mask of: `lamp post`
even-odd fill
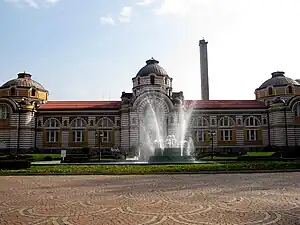
[[[209,138],[210,136],[211,145],[212,159],[213,161],[214,153],[214,136],[216,135],[216,131],[211,130],[211,131],[208,132]]]
[[[95,135],[98,141],[98,148],[99,156],[99,160],[101,160],[101,144],[103,136],[103,132],[99,131],[96,131]]]

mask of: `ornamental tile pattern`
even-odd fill
[[[85,225],[102,224],[109,225],[120,224],[143,225],[151,224],[161,225],[182,224],[191,225],[195,224],[216,225],[220,224],[239,225],[267,225],[300,224],[300,173],[282,173],[280,174],[262,174],[192,175],[160,175],[138,176],[66,176],[0,177],[0,224],[53,225]]]

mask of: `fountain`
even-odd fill
[[[162,108],[151,99],[147,97],[147,107],[144,112],[144,113],[140,118],[140,124],[141,128],[140,131],[141,143],[139,147],[139,161],[158,162],[193,162],[194,145],[192,137],[187,137],[187,131],[192,110],[190,109],[187,110],[183,108],[182,101],[178,98],[174,103],[176,121],[172,124],[173,128],[168,130],[167,116]],[[171,132],[167,132],[171,130]]]

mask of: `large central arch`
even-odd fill
[[[157,141],[161,141],[165,139],[167,134],[167,121],[168,113],[173,109],[173,105],[170,99],[165,95],[161,93],[157,92],[148,92],[144,93],[137,98],[133,105],[133,111],[138,114],[139,122],[139,139],[141,144],[145,144],[149,146],[153,145],[155,140]]]

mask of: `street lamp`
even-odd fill
[[[210,139],[211,145],[212,159],[213,161],[214,153],[214,136],[216,135],[216,131],[212,130],[208,132],[209,137]]]
[[[101,144],[103,136],[103,132],[99,131],[96,131],[95,135],[98,141],[98,148],[99,156],[99,160],[101,160]]]

